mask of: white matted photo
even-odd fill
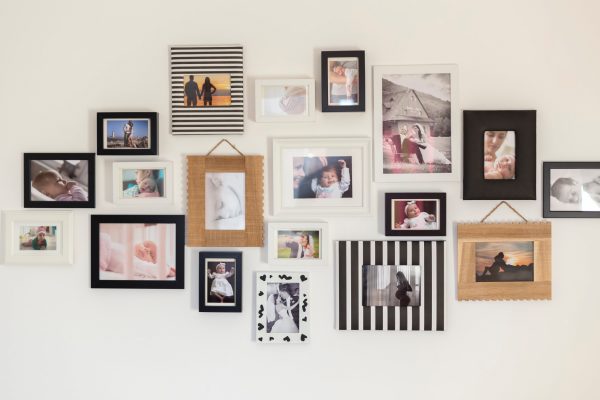
[[[245,230],[245,225],[246,208],[245,199],[245,172],[207,172],[205,175],[205,230]]]
[[[4,221],[4,260],[6,264],[31,264],[38,265],[61,264],[73,264],[73,245],[72,241],[73,217],[71,212],[41,211],[5,211],[3,215]]]
[[[169,204],[173,202],[173,168],[171,162],[115,162],[113,165],[113,202],[116,204],[126,205],[153,204]]]
[[[379,182],[428,181],[454,181],[460,178],[459,114],[457,88],[458,70],[456,65],[414,65],[410,66],[375,66],[373,74],[374,84],[374,179]]]
[[[255,116],[256,122],[297,122],[314,121],[315,117],[315,79],[262,79],[255,81]]]
[[[274,214],[305,215],[308,211],[313,215],[331,215],[358,214],[365,215],[370,213],[369,168],[369,139],[353,138],[322,139],[318,138],[295,138],[293,139],[273,139],[273,146],[273,210]]]
[[[550,211],[567,211],[590,212],[600,212],[600,169],[586,168],[577,169],[573,168],[555,168],[550,170],[550,183],[548,196],[550,200]]]
[[[286,222],[282,223],[268,223],[268,245],[269,265],[302,266],[324,266],[328,265],[329,250],[328,227],[327,223],[295,222]]]

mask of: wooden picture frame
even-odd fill
[[[527,222],[525,223],[488,223],[458,224],[457,231],[458,255],[458,300],[551,300],[551,222]],[[482,276],[479,272],[478,257],[487,265],[489,257],[486,253],[495,254],[498,250],[512,247],[518,249],[513,252],[499,251],[496,256],[491,256],[494,260],[489,269],[485,266]],[[512,259],[530,259],[533,265],[512,265],[508,262]],[[505,263],[507,267],[496,267],[495,277],[493,268],[497,260]],[[527,251],[519,250],[530,245]],[[506,278],[502,275],[508,273],[512,274]],[[526,280],[522,278],[525,274],[529,275]],[[484,275],[489,280],[481,280]],[[482,245],[487,247],[478,248]],[[525,267],[528,269],[518,270]]]
[[[596,201],[597,196],[594,192],[600,188],[600,162],[543,162],[543,218],[600,218],[600,202]],[[575,193],[576,198],[570,197],[571,192]],[[569,187],[577,190],[565,190]],[[563,199],[563,195],[568,197]]]
[[[264,221],[263,217],[264,199],[263,156],[215,156],[187,156],[188,216],[187,245],[191,247],[262,247],[264,240]],[[233,203],[238,202],[238,206],[234,206],[225,214],[215,209],[216,200],[217,195],[222,201],[226,198],[231,199]],[[217,186],[219,182],[228,193],[218,192]],[[243,214],[238,213],[236,207],[239,207]],[[206,187],[210,189],[208,193]]]
[[[385,236],[446,236],[446,193],[432,193],[385,193]],[[422,220],[418,217],[410,218],[408,222],[404,215],[400,216],[396,215],[397,212],[404,213],[397,207],[404,208],[409,207],[409,203],[413,203],[418,206],[421,212],[434,216],[434,220],[430,222],[427,220]]]
[[[536,200],[536,110],[518,110],[484,111],[464,110],[463,115],[464,134],[463,143],[464,164],[463,169],[463,200]],[[484,160],[488,134],[502,134],[506,135],[500,147],[495,149],[498,152],[504,152],[503,158],[509,160],[510,169],[515,173],[507,172],[506,176],[496,170],[497,164],[491,161]],[[485,167],[492,171],[484,170],[484,162],[491,165]],[[494,153],[495,161],[501,161],[501,157],[496,158]],[[493,172],[499,175],[492,178]],[[515,144],[508,146],[509,141]]]
[[[127,156],[137,156],[158,155],[158,112],[97,112],[97,142],[96,155]],[[125,124],[130,121],[133,122],[130,133],[132,138],[136,140],[135,147],[120,142],[125,140]],[[139,130],[138,139],[136,139],[136,121],[138,121]],[[144,144],[144,147],[140,147],[140,143]],[[109,142],[114,144],[109,146]]]
[[[280,122],[311,122],[315,120],[315,79],[293,78],[287,79],[259,79],[255,80],[255,121],[259,123]]]
[[[321,51],[321,112],[365,112],[365,50],[357,51]],[[348,63],[352,65],[352,69],[357,69],[357,84],[352,83],[351,94],[351,100],[341,99],[343,97],[346,97],[341,94],[347,90],[343,81],[348,78],[348,74],[344,75],[344,72],[337,73],[331,70],[333,63],[338,63],[342,68],[346,68],[343,63]],[[340,93],[332,93],[331,80],[339,76],[340,81],[337,89]],[[341,100],[333,99],[334,95]]]
[[[242,252],[207,252],[201,251],[199,254],[199,265],[200,269],[199,278],[199,312],[242,312]],[[211,291],[215,279],[225,279],[227,283],[222,282],[218,289],[224,291],[215,294]],[[222,262],[225,276],[218,277],[214,275],[217,267]],[[231,295],[225,292],[231,290]]]

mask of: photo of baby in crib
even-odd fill
[[[161,281],[176,280],[176,224],[104,223],[100,225],[99,238],[99,280],[157,280]]]
[[[234,306],[236,302],[235,295],[235,287],[236,259],[219,259],[207,258],[205,262],[205,268],[207,276],[205,292],[205,301],[207,305],[218,306]]]
[[[57,201],[80,202],[88,202],[88,160],[32,160],[29,164],[31,188],[30,201],[45,201],[52,202]]]
[[[165,179],[165,169],[122,169],[122,191],[121,198],[125,199],[146,198],[160,198],[164,197]]]

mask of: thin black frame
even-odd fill
[[[463,110],[463,200],[536,200],[536,110],[493,110],[489,111],[469,110]],[[484,157],[484,131],[515,131],[515,150],[516,164],[514,180],[486,180],[483,173]]]
[[[133,156],[154,155],[158,155],[158,112],[97,112],[97,140],[96,155]],[[135,149],[122,150],[106,149],[104,147],[104,119],[149,119],[150,121],[149,127],[150,143],[150,148],[137,150]]]
[[[95,208],[95,153],[24,153],[24,177],[23,198],[24,208],[64,208],[68,209],[79,208]],[[35,201],[31,200],[31,162],[37,160],[84,160],[88,161],[88,201]]]
[[[200,271],[199,276],[199,312],[242,312],[242,252],[199,252],[199,267]],[[232,306],[215,306],[207,305],[205,301],[206,287],[206,258],[234,258],[236,263],[235,268],[235,304]]]
[[[184,289],[185,263],[185,215],[91,215],[91,288],[113,288],[136,289]],[[100,224],[111,224],[109,223],[122,224],[133,223],[137,224],[141,223],[146,224],[176,224],[176,258],[175,256],[176,278],[174,281],[110,280],[99,280],[99,273],[100,269],[99,262],[99,234]]]
[[[399,192],[395,193],[385,193],[385,236],[413,236],[418,237],[441,236],[446,236],[446,193],[440,192],[404,193]],[[439,201],[439,205],[440,215],[437,219],[439,223],[439,229],[435,230],[396,230],[392,229],[392,200],[403,200],[405,199],[410,200],[435,200]]]
[[[550,173],[552,169],[600,169],[600,162],[543,162],[543,183],[542,187],[543,209],[543,218],[600,218],[600,211],[550,211]]]
[[[355,51],[321,51],[321,112],[365,112],[365,82],[366,78],[365,73],[365,50],[359,50]],[[358,58],[359,70],[359,83],[358,104],[351,106],[328,105],[328,90],[329,86],[327,60],[332,57],[353,57]]]

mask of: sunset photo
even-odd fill
[[[221,106],[227,106],[231,105],[231,79],[229,74],[214,74],[209,75],[190,75],[184,76],[184,105],[190,107]]]
[[[504,282],[527,281],[533,281],[534,271],[534,241],[528,241],[526,242],[480,242],[476,244],[476,282]]]

